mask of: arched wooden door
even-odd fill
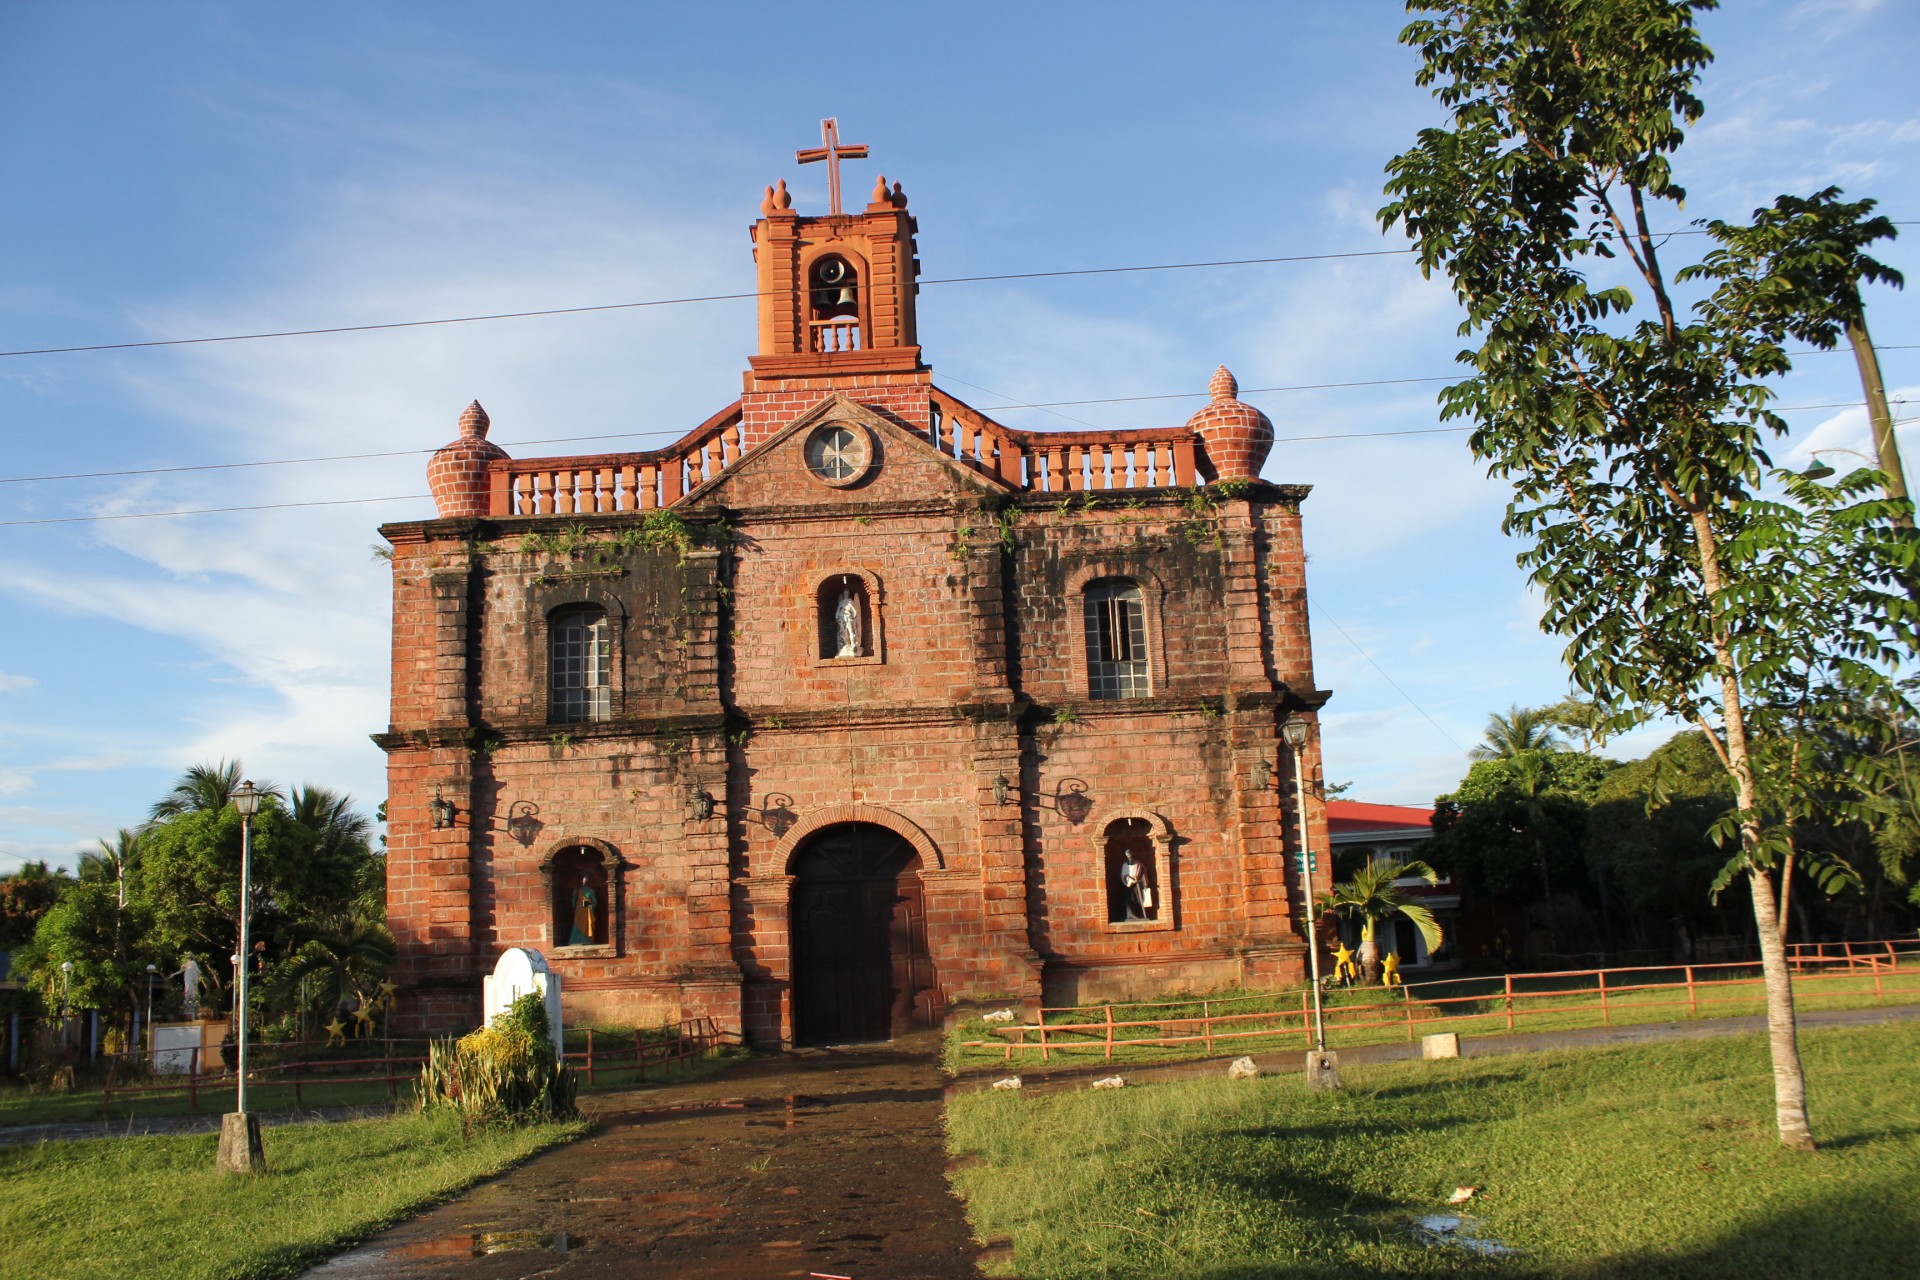
[[[849,823],[823,829],[794,854],[790,934],[794,1034],[796,1042],[815,1044],[886,1040],[910,1023],[917,994],[933,986],[916,850],[896,833],[874,824]]]

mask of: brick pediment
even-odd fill
[[[1009,487],[998,477],[940,452],[922,435],[869,406],[838,393],[826,395],[721,474],[687,496],[684,506],[719,505],[735,508],[824,505],[893,505],[961,496],[989,497],[1007,494]]]

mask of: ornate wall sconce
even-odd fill
[[[714,797],[708,792],[696,784],[689,789],[689,811],[691,819],[698,822],[708,821],[713,816],[716,805]]]
[[[1008,779],[1003,775],[995,778],[993,782],[993,795],[995,805],[1003,805],[1007,802],[1011,785]]]
[[[447,830],[454,828],[457,811],[453,803],[443,797],[438,786],[428,806],[432,830]]]
[[[1252,786],[1255,791],[1262,791],[1267,790],[1272,781],[1272,768],[1264,757],[1255,760],[1252,769]]]
[[[799,819],[792,807],[792,797],[783,793],[769,793],[765,798],[759,814],[759,821],[778,839],[782,838]]]
[[[531,846],[544,825],[538,818],[539,806],[531,801],[517,801],[510,806],[506,826],[511,837],[524,846]]]
[[[1089,817],[1094,804],[1085,782],[1073,777],[1061,781],[1056,788],[1053,807],[1072,825],[1079,825]]]

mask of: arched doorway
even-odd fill
[[[912,845],[887,827],[857,822],[826,827],[806,840],[793,856],[789,867],[794,878],[790,917],[790,947],[795,1041],[814,1044],[885,1040],[912,1023],[935,983],[926,941],[924,904],[919,877],[920,857]]]

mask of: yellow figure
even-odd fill
[[[390,1008],[394,994],[397,989],[396,984],[390,981],[382,981],[379,985],[380,1000]]]
[[[1402,984],[1402,980],[1399,974],[1400,960],[1396,952],[1389,951],[1382,964],[1382,977],[1384,986],[1389,987]]]
[[[370,1036],[374,1028],[374,1021],[371,1013],[364,1005],[353,1013],[357,1035]]]
[[[1334,979],[1337,983],[1357,980],[1360,974],[1352,952],[1342,939],[1335,953]]]
[[[337,1017],[325,1026],[328,1037],[327,1046],[344,1045],[346,1036],[346,1026]]]

